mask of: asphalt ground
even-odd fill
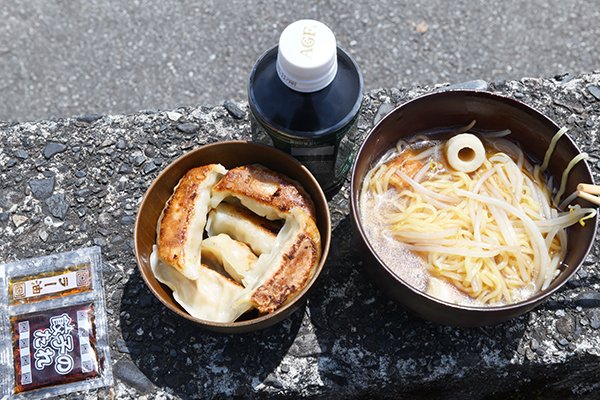
[[[0,3],[0,120],[21,121],[54,118],[91,113],[129,113],[139,110],[173,109],[179,106],[219,104],[225,100],[245,101],[248,74],[261,53],[276,43],[281,32],[289,23],[302,18],[318,19],[331,27],[340,45],[353,55],[363,70],[366,89],[382,87],[409,87],[421,84],[454,83],[475,79],[494,80],[588,72],[600,69],[600,3],[596,1],[556,0],[502,1],[395,1],[385,0],[366,2],[350,0],[326,1],[276,1],[248,0],[210,1],[119,1],[115,0],[59,1],[30,0],[13,2],[5,0]]]

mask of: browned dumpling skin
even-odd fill
[[[180,181],[173,194],[167,203],[159,222],[157,242],[159,258],[176,269],[189,279],[197,279],[200,274],[198,268],[201,264],[201,244],[208,211],[210,206],[211,189],[227,171],[221,164],[212,164],[191,169]]]
[[[259,165],[247,165],[230,170],[213,188],[211,201],[213,208],[226,198],[232,197],[237,199],[246,207],[260,216],[273,220],[283,219],[285,222],[278,235],[271,252],[261,255],[253,268],[244,279],[244,285],[251,290],[251,301],[260,312],[265,313],[273,312],[301,291],[313,275],[321,257],[321,246],[320,235],[316,225],[314,205],[308,195],[298,183],[284,176]]]
[[[310,218],[315,219],[315,208],[309,196],[300,184],[285,176],[260,165],[253,164],[239,167],[229,170],[226,174],[213,189],[212,207],[215,208],[225,197],[232,196],[240,200],[242,204],[257,214],[272,220],[280,219],[294,208],[298,208],[304,210]]]
[[[292,240],[282,245],[279,256],[275,258],[272,270],[266,281],[254,291],[250,300],[261,313],[269,313],[275,311],[304,288],[313,275],[321,257],[320,235],[314,222],[308,219],[302,222],[303,226],[298,229]]]

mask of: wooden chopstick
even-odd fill
[[[583,192],[588,193],[594,195],[600,195],[600,186],[598,185],[594,185],[581,183],[577,185],[577,189],[579,192]]]
[[[577,193],[576,191],[577,196],[590,202],[596,205],[600,206],[600,197],[596,195],[600,195],[600,186],[588,184],[580,183],[577,187]]]

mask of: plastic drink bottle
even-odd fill
[[[259,58],[251,72],[248,89],[253,140],[269,143],[295,157],[311,171],[327,194],[331,194],[341,187],[350,168],[355,148],[356,124],[363,95],[363,79],[357,64],[347,53],[338,47],[333,32],[325,25],[315,20],[300,20],[289,25],[280,36],[279,45],[270,49]]]

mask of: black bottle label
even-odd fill
[[[319,144],[309,147],[302,146],[289,148],[290,154],[307,167],[320,183],[322,187],[325,187],[332,183],[332,181],[336,181],[335,165],[336,155],[336,148],[335,144],[323,145],[317,145]]]
[[[333,190],[341,185],[351,166],[356,148],[356,118],[339,130],[324,136],[311,138],[307,137],[293,137],[276,132],[258,123],[251,112],[252,136],[253,141],[273,146],[291,155],[308,168],[318,181],[325,192]]]

